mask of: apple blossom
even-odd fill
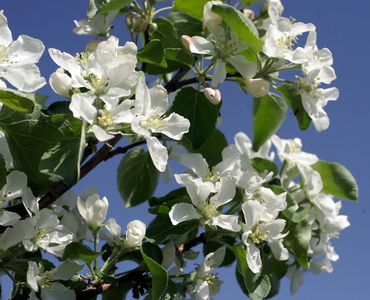
[[[157,137],[152,135],[156,133],[161,133],[175,140],[181,140],[184,133],[188,132],[190,125],[190,121],[176,113],[171,113],[167,118],[166,113],[168,106],[168,98],[166,90],[161,85],[155,85],[149,89],[144,82],[143,78],[139,78],[139,81],[136,90],[134,105],[131,111],[132,116],[131,120],[127,118],[127,122],[131,122],[131,127],[134,132],[145,137],[148,149],[154,165],[161,172],[165,171],[168,159],[168,155],[167,148],[160,143]]]
[[[302,63],[306,61],[310,61],[312,57],[312,51],[308,50],[304,55],[300,55],[297,59],[295,56],[295,50],[293,47],[297,41],[297,37],[303,33],[315,30],[315,26],[312,23],[306,24],[299,22],[292,24],[291,20],[280,16],[277,9],[274,5],[269,5],[268,12],[272,22],[267,29],[265,37],[265,43],[262,49],[263,53],[270,57],[284,58],[294,63]]]
[[[125,240],[124,247],[127,248],[139,247],[141,245],[146,233],[146,225],[142,222],[139,220],[134,220],[127,224],[127,227]]]
[[[104,220],[105,220],[109,204],[106,197],[100,198],[99,194],[95,194],[87,198],[86,203],[78,196],[77,202],[77,206],[79,211],[81,215],[86,221],[91,231],[98,232],[103,225]]]
[[[0,12],[0,78],[5,79],[18,89],[27,92],[34,92],[46,84],[46,82],[44,78],[40,76],[39,68],[36,66],[45,48],[43,44],[40,40],[24,35],[19,36],[17,40],[13,41],[11,32],[8,26],[7,18],[3,15],[3,9]],[[1,88],[5,88],[3,84]]]
[[[118,10],[112,10],[114,11],[109,11],[106,15],[98,14],[90,20],[86,20],[74,21],[76,28],[72,29],[74,33],[80,35],[95,35],[105,37],[109,36],[109,32],[112,28],[111,24],[117,16],[119,12]]]
[[[221,100],[221,94],[219,90],[220,89],[208,87],[204,89],[204,94],[205,96],[212,104],[217,105],[218,105]]]
[[[27,280],[27,284],[32,290],[30,295],[31,299],[37,299],[35,292],[38,292],[41,287],[41,299],[64,299],[66,300],[75,299],[75,292],[72,290],[66,287],[61,283],[57,281],[62,280],[68,280],[75,274],[83,268],[83,265],[79,264],[78,262],[67,259],[60,265],[52,270],[41,273],[41,269],[35,261],[28,261]]]

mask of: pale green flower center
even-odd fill
[[[145,121],[141,121],[140,124],[141,127],[147,130],[150,129],[155,129],[159,131],[166,129],[167,127],[168,120],[165,120],[166,115],[161,115],[157,114],[152,116],[147,120]]]
[[[259,226],[263,226],[263,224],[262,224],[258,226],[252,234],[250,234],[250,238],[252,239],[255,244],[258,244],[263,241],[267,241],[268,239],[268,235],[269,231],[265,231],[264,233],[261,231]]]
[[[114,124],[114,120],[117,118],[115,116],[111,116],[111,112],[110,110],[100,109],[102,110],[98,110],[98,118],[97,116],[98,124],[101,125],[103,127],[107,127]]]
[[[207,202],[201,204],[200,202],[198,208],[200,212],[204,217],[207,221],[208,220],[217,215],[218,215],[217,207],[215,203],[217,202],[217,200],[209,203]]]
[[[253,199],[251,200],[255,200],[262,204],[266,201],[262,198],[262,197],[260,193],[260,189],[258,189],[260,188],[256,189],[254,193],[251,198]]]
[[[277,41],[276,46],[280,47],[286,52],[288,52],[293,51],[293,47],[297,42],[298,41],[297,37],[293,36],[281,36]]]
[[[212,272],[210,276],[205,276],[204,278],[200,278],[204,281],[207,282],[208,286],[212,293],[216,292],[214,291],[219,288],[221,284],[222,283],[217,276],[218,273],[215,274],[213,273]],[[214,268],[210,269],[213,270],[213,269]]]
[[[108,84],[109,80],[109,78],[104,78],[104,76],[98,77],[97,75],[93,74],[89,74],[88,79],[88,80],[94,89],[95,91],[95,95],[100,96],[98,95],[104,94],[105,88]]]
[[[43,274],[43,277],[37,276],[37,281],[40,286],[42,289],[46,289],[51,292],[53,291],[52,287],[52,283],[53,277],[50,273],[47,273]]]
[[[89,68],[88,67],[88,62],[89,54],[84,52],[80,52],[82,53],[76,53],[76,54],[75,58],[78,63],[85,69]]]

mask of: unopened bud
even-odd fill
[[[158,25],[156,23],[152,23],[149,25],[149,29],[148,31],[150,35],[151,35],[158,30]]]
[[[182,35],[182,43],[185,49],[188,49],[186,50],[190,51],[191,40],[190,36],[184,35]]]
[[[129,31],[132,31],[134,23],[134,21],[135,21],[133,16],[132,14],[128,14],[125,19],[126,26]]]
[[[148,26],[148,22],[144,19],[138,19],[134,22],[133,27],[134,32],[145,32],[147,30]]]
[[[221,99],[221,94],[219,90],[216,88],[208,87],[204,89],[204,94],[205,96],[212,104],[217,105],[220,103]]]
[[[240,83],[241,88],[245,91],[250,93],[254,98],[258,98],[263,96],[267,94],[269,90],[269,83],[264,80],[265,79],[260,78],[256,78],[256,79],[245,80]]]
[[[253,10],[249,9],[244,9],[243,12],[243,14],[249,18],[249,19],[254,20],[255,16],[255,12]]]

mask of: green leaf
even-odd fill
[[[122,159],[118,168],[117,181],[118,188],[121,195],[125,202],[125,207],[130,207],[138,205],[146,201],[154,192],[158,184],[159,172],[153,164],[149,152],[141,148],[138,148],[127,153]]]
[[[65,248],[62,259],[64,260],[68,259],[75,260],[80,260],[90,264],[96,259],[101,256],[104,252],[95,252],[88,247],[88,246],[81,244],[77,242],[73,242],[69,244]]]
[[[309,127],[311,123],[311,119],[305,110],[303,106],[301,97],[297,90],[296,86],[292,84],[284,84],[279,86],[277,90],[278,90],[285,99],[296,118],[300,129],[305,130]]]
[[[31,113],[33,110],[34,105],[35,101],[35,94],[28,93],[24,93],[10,89],[3,89],[1,90],[0,91],[0,102],[1,102],[10,108],[17,111],[25,113]]]
[[[73,185],[79,181],[80,175],[80,163],[82,154],[85,147],[85,134],[80,137],[68,137],[60,140],[43,154],[41,158],[39,169],[44,174],[56,176],[64,180],[68,185]]]
[[[174,10],[169,13],[168,17],[169,21],[170,19],[176,30],[178,36],[181,37],[182,35],[195,36],[201,36],[202,34],[202,23],[199,19],[195,18],[188,14],[180,11],[176,11]]]
[[[233,7],[229,5],[223,4],[214,4],[211,9],[211,11],[221,16],[226,23],[238,36],[241,40],[249,46],[253,51],[258,52],[261,50],[264,43],[258,36],[258,32],[252,21],[246,16],[241,12],[237,10]]]
[[[244,282],[244,284],[246,288],[248,293],[252,291],[253,291],[260,274],[256,274],[251,271],[246,260],[246,250],[238,244],[234,245],[234,251],[237,263],[237,271],[242,275]]]
[[[163,254],[160,248],[156,245],[152,243],[147,242],[142,244],[142,251],[149,257],[159,264],[161,264],[163,260]]]
[[[288,228],[289,234],[287,238],[290,242],[293,252],[296,258],[300,265],[309,270],[308,253],[309,244],[311,237],[312,229],[308,221],[304,219],[297,223],[291,223]]]
[[[279,174],[279,170],[276,164],[272,161],[264,158],[256,157],[251,159],[253,167],[255,170],[261,173],[265,172],[265,171],[274,173],[274,176],[276,176]]]
[[[106,0],[90,0],[87,12],[87,16],[90,20],[91,19],[96,15],[98,9],[104,4]]]
[[[106,283],[111,284],[113,286],[118,286],[118,284],[115,278],[110,275],[105,274],[100,271],[100,269],[96,268],[95,267],[94,271],[97,277],[101,279]]]
[[[106,13],[110,11],[117,10],[119,10],[128,5],[132,3],[135,0],[112,0],[109,2],[104,1],[105,4],[99,7],[96,14],[101,14]]]
[[[241,2],[242,2],[244,6],[250,6],[256,3],[264,1],[262,0],[241,0]]]
[[[152,299],[160,299],[163,293],[166,291],[169,279],[168,275],[165,269],[155,261],[153,259],[146,255],[142,248],[141,251],[144,261],[152,275],[152,289],[151,293]]]
[[[167,67],[167,64],[165,60],[164,48],[162,42],[159,40],[153,40],[150,42],[144,47],[138,51],[137,56],[139,61],[148,63],[158,65],[162,67]]]
[[[194,17],[199,20],[203,18],[203,11],[204,5],[210,0],[174,0],[174,7],[173,9],[181,11],[186,13]]]
[[[176,112],[189,120],[191,124],[189,132],[184,135],[191,143],[192,150],[196,151],[207,141],[211,138],[215,129],[215,125],[217,120],[219,108],[208,101],[204,95],[205,94],[191,87],[185,87],[179,91],[171,108],[171,112]]]
[[[262,275],[264,276],[259,277],[257,281],[253,290],[249,292],[248,296],[253,300],[258,300],[265,299],[268,295],[271,289],[269,277],[266,275]]]
[[[253,117],[253,149],[256,153],[262,145],[276,132],[285,119],[287,108],[285,101],[280,97],[278,95],[270,93],[260,98],[254,98]]]
[[[41,190],[49,187],[54,183],[49,180],[49,176],[41,173],[39,170],[40,161],[43,154],[60,140],[66,137],[74,136],[68,121],[54,123],[49,121],[41,112],[45,107],[44,102],[48,97],[38,94],[34,94],[35,98],[35,106],[32,113],[23,113],[15,111],[5,106],[0,110],[0,126],[6,133],[10,150],[12,154],[15,168],[26,173],[28,179],[28,183],[35,193]]]
[[[205,158],[210,167],[214,166],[220,162],[222,161],[222,150],[228,146],[228,143],[223,133],[217,129],[216,128],[213,134],[210,139],[205,142],[196,152],[202,154],[203,158]]]
[[[357,202],[358,196],[358,187],[356,181],[350,172],[343,165],[336,163],[332,163],[321,160],[311,166],[312,168],[320,173],[323,184],[323,192],[334,196],[340,198]]]
[[[157,216],[147,229],[146,236],[147,237],[152,240],[157,244],[161,244],[170,239],[175,239],[184,236],[193,230],[197,229],[199,225],[199,220],[192,220],[186,221],[174,226],[171,222],[168,216]]]
[[[157,30],[152,34],[151,38],[153,39],[157,39],[163,41],[167,39],[168,38],[173,38],[177,39],[177,33],[175,28],[172,22],[168,19],[163,17],[160,17],[153,20],[153,21],[157,26]]]

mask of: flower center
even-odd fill
[[[7,47],[3,44],[1,45],[0,46],[0,64],[12,64],[17,63],[17,61],[13,59],[15,58],[15,59],[19,56],[17,55],[12,55],[12,58],[7,52],[6,54],[7,50],[11,47]],[[5,71],[7,70],[2,70]]]
[[[208,167],[208,171],[206,176],[204,176],[204,178],[205,180],[213,183],[218,182],[216,181],[220,180],[219,172],[218,172],[213,166],[211,171]]]
[[[99,110],[98,111],[98,118],[97,116],[98,124],[102,126],[102,127],[106,127],[114,124],[114,120],[117,118],[113,116],[111,116],[111,111],[109,110],[101,109]]]
[[[152,115],[149,119],[145,121],[141,121],[140,124],[141,127],[147,130],[150,129],[155,129],[159,131],[160,131],[167,128],[167,126],[168,120],[163,119],[167,116],[165,114],[163,115],[155,114],[157,115]]]
[[[268,235],[269,231],[265,230],[262,230],[265,232],[262,232],[259,226],[265,227],[261,223],[250,236],[250,237],[256,245],[263,241],[267,241],[268,239]]]

